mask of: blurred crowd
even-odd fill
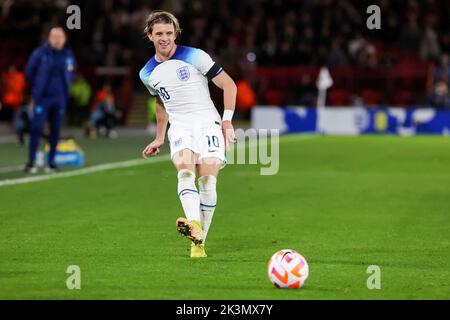
[[[183,30],[180,41],[184,44],[199,47],[226,61],[244,57],[261,65],[316,65],[326,63],[330,65],[370,65],[395,63],[389,55],[384,55],[380,44],[400,48],[419,55],[424,59],[438,59],[443,52],[448,52],[450,48],[450,2],[443,0],[381,0],[377,1],[361,0],[356,1],[342,0],[276,0],[272,1],[256,0],[222,0],[212,1],[190,0],[113,0],[95,1],[41,0],[37,1],[17,0],[2,1],[0,24],[0,34],[2,38],[24,39],[36,44],[44,39],[49,26],[64,22],[67,16],[64,9],[70,4],[79,4],[82,15],[82,32],[70,31],[71,42],[76,49],[78,58],[84,63],[119,66],[146,60],[151,46],[144,40],[143,29],[145,18],[152,9],[158,8],[172,11],[179,18]],[[368,30],[366,26],[366,7],[376,3],[381,7],[382,30]]]
[[[186,45],[202,48],[230,70],[238,70],[233,75],[237,78],[242,78],[246,68],[253,66],[291,66],[295,65],[318,66],[325,64],[329,66],[356,66],[373,68],[401,63],[396,52],[406,52],[424,63],[432,61],[437,67],[430,73],[428,91],[430,104],[450,107],[448,90],[449,68],[447,55],[450,50],[450,1],[442,0],[354,0],[214,0],[104,0],[100,1],[80,0],[2,0],[0,4],[0,32],[2,51],[0,66],[4,75],[2,84],[3,98],[15,105],[14,99],[23,100],[20,94],[7,97],[5,92],[23,92],[23,82],[12,62],[23,54],[27,58],[33,49],[44,42],[50,27],[56,25],[65,26],[67,17],[66,9],[71,3],[81,7],[81,30],[68,30],[69,42],[75,53],[79,66],[126,66],[138,70],[148,59],[153,51],[143,32],[146,16],[154,9],[170,10],[179,18],[182,30],[179,42]],[[69,121],[74,124],[80,123],[79,114],[72,117],[71,113],[93,95],[84,83],[76,83],[77,87],[73,92]],[[381,9],[381,30],[370,30],[366,27],[367,7],[376,3]],[[240,84],[243,90],[251,91],[246,81]],[[88,119],[89,111],[82,111],[81,116],[84,120]],[[249,106],[253,103],[254,98],[247,94]],[[90,111],[96,108],[90,103]],[[86,82],[82,77],[78,80]]]

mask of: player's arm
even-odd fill
[[[215,76],[212,80],[214,84],[218,87],[223,90],[224,109],[224,113],[222,119],[222,129],[224,137],[226,149],[227,151],[229,148],[229,143],[236,143],[236,138],[234,130],[232,123],[232,117],[235,109],[235,105],[237,92],[237,87],[235,83],[231,77],[224,71]]]
[[[30,104],[33,108],[35,100],[37,97],[34,96],[33,88],[35,83],[36,73],[38,66],[40,58],[40,52],[37,48],[36,50],[34,50],[30,57],[28,61],[25,69],[25,73],[26,79],[31,90],[31,100]]]
[[[25,73],[26,79],[28,82],[30,86],[34,85],[35,75],[36,75],[36,71],[40,57],[39,52],[38,50],[35,50],[31,55],[28,61],[25,69]]]
[[[157,123],[156,126],[156,136],[154,140],[143,150],[142,154],[145,159],[147,159],[147,156],[154,156],[158,154],[160,150],[159,148],[164,144],[166,131],[168,122],[168,115],[159,96],[157,96],[156,107],[156,119]]]

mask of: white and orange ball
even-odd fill
[[[275,253],[270,259],[268,265],[268,276],[270,281],[278,288],[299,288],[303,286],[308,277],[309,269],[306,259],[299,253],[291,249],[284,249]]]

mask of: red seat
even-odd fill
[[[283,103],[284,95],[282,91],[278,90],[268,90],[265,95],[266,103],[270,105],[280,105]]]
[[[381,101],[381,94],[378,92],[374,90],[366,89],[361,92],[361,96],[366,106],[371,107],[379,105]]]
[[[344,106],[348,105],[349,101],[349,96],[350,96],[348,91],[340,89],[332,89],[328,92],[328,96],[329,100],[327,104],[329,105],[336,106]]]
[[[412,96],[410,92],[405,90],[403,90],[395,93],[393,97],[393,104],[397,106],[408,106],[411,104],[412,100]]]

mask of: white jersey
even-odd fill
[[[211,99],[207,81],[219,74],[223,69],[216,64],[207,53],[200,49],[183,46],[177,46],[176,50],[172,57],[168,60],[163,62],[158,62],[154,55],[140,71],[140,77],[152,96],[159,95],[169,116],[169,121],[171,125],[190,126],[196,123],[208,124],[216,122],[220,122],[220,116]]]

